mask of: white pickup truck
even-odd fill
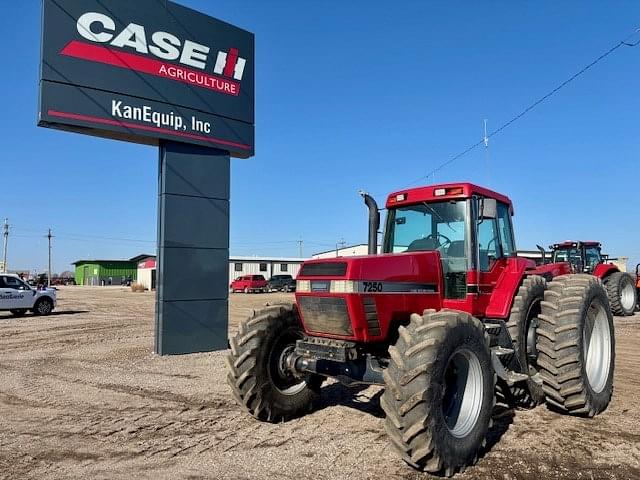
[[[23,281],[18,275],[10,274],[0,274],[0,311],[9,311],[15,316],[23,316],[27,311],[31,311],[36,315],[47,315],[52,312],[56,305],[56,290],[52,289],[36,290]]]

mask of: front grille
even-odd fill
[[[376,309],[375,301],[373,297],[364,297],[363,300],[363,305],[366,318],[368,331],[371,336],[379,336],[381,332]]]
[[[316,333],[323,333],[346,336],[352,336],[353,332],[348,313],[345,299],[340,297],[326,297],[300,296],[298,302],[304,323],[308,331]]]
[[[346,272],[347,263],[343,262],[328,262],[326,263],[311,263],[303,264],[299,275],[306,276],[344,276]]]

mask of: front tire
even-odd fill
[[[552,407],[573,414],[591,417],[605,410],[610,402],[613,391],[613,380],[615,361],[615,343],[613,319],[604,287],[599,279],[590,274],[561,275],[548,283],[538,329],[538,364],[540,368],[547,403]]]
[[[297,417],[310,411],[313,403],[319,392],[324,377],[311,374],[296,378],[287,371],[284,361],[295,347],[295,342],[303,337],[300,320],[294,304],[270,306],[254,313],[252,317],[241,323],[237,335],[229,341],[231,350],[226,359],[229,370],[227,380],[238,403],[253,416],[261,421],[276,422],[284,421]]]
[[[488,338],[480,321],[463,312],[444,310],[437,312],[430,310],[421,315],[413,314],[407,327],[400,327],[397,343],[389,348],[390,363],[384,374],[386,388],[380,403],[386,414],[385,429],[393,445],[407,463],[418,469],[450,476],[458,470],[475,463],[480,449],[486,444],[486,435],[491,423],[491,415],[494,404],[495,374],[492,367]]]
[[[628,316],[633,315],[636,307],[637,299],[637,293],[634,279],[630,274],[622,272],[614,272],[603,280],[613,315]]]
[[[33,311],[34,315],[42,316],[49,315],[53,310],[53,302],[48,298],[40,298],[34,306]]]

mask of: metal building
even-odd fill
[[[94,259],[80,260],[73,262],[75,269],[75,280],[77,285],[94,286],[102,286],[121,285],[136,281],[137,277],[137,270],[138,262],[148,258],[153,258],[153,256],[142,254],[127,260],[98,260]]]
[[[229,265],[229,283],[239,276],[254,274],[262,275],[268,280],[274,275],[285,274],[289,274],[295,279],[297,275],[301,264],[306,260],[301,258],[277,257],[261,257],[239,256],[230,256]]]

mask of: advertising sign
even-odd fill
[[[160,0],[44,0],[39,112],[38,125],[156,146],[162,139],[228,150],[234,157],[247,158],[254,154],[254,37],[252,33],[169,1]]]

